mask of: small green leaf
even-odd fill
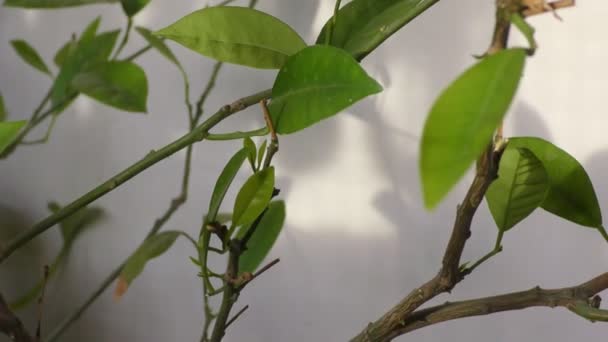
[[[62,46],[56,53],[53,59],[54,62],[57,67],[61,68],[64,63],[67,59],[74,51],[77,45],[77,41],[71,39]]]
[[[24,125],[28,122],[26,121],[15,121],[9,122],[3,121],[5,122],[0,122],[0,154],[2,154],[7,147],[16,139]]]
[[[267,140],[264,140],[262,144],[260,146],[258,151],[257,160],[257,166],[258,170],[262,165],[262,162],[266,151],[267,145]]]
[[[382,91],[382,87],[373,79],[364,70],[347,52],[330,46],[313,46],[305,49],[291,57],[279,73],[275,81],[272,91],[272,100],[269,109],[276,133],[285,134],[296,132],[334,115],[365,97]]]
[[[86,71],[75,76],[72,82],[73,88],[80,92],[108,105],[127,111],[136,112],[146,112],[146,105],[148,89],[147,81],[145,73],[142,68],[131,62],[124,62],[112,61],[98,64]]]
[[[96,4],[107,3],[112,3],[120,0],[5,0],[4,6],[10,7],[33,8],[38,8],[40,9],[45,8],[49,9],[53,8],[70,7],[75,6]]]
[[[540,160],[528,149],[512,147],[508,145],[501,157],[498,173],[498,178],[489,186],[486,196],[489,208],[499,230],[505,232],[527,217],[542,204],[549,188],[548,176]]]
[[[123,9],[125,13],[128,17],[132,17],[145,7],[150,1],[151,0],[121,0],[121,4]]]
[[[246,181],[240,190],[236,198],[234,206],[232,223],[233,227],[251,224],[266,208],[272,196],[274,188],[274,168],[270,167],[261,171],[257,172]]]
[[[424,201],[427,208],[434,208],[460,179],[471,165],[481,154],[490,142],[494,131],[501,121],[510,105],[519,83],[523,70],[526,54],[523,49],[508,49],[485,58],[459,76],[437,99],[425,123],[421,145],[420,164]]]
[[[362,59],[397,31],[437,2],[437,0],[353,0],[339,10],[336,25],[333,32],[330,45],[341,48],[349,52],[358,60]],[[328,29],[332,21],[331,17],[323,28],[317,39],[317,44],[324,44]]]
[[[249,137],[245,137],[243,140],[243,145],[248,151],[248,159],[252,168],[252,170],[256,171],[256,167],[255,163],[257,150],[256,146],[252,139]]]
[[[246,148],[242,148],[230,159],[222,171],[216,182],[209,205],[208,213],[205,220],[207,222],[213,222],[218,220],[218,212],[222,202],[231,184],[248,155],[248,151]],[[230,215],[231,220],[232,215]]]
[[[12,40],[11,43],[17,54],[28,64],[38,70],[46,74],[51,75],[50,71],[37,51],[29,44],[23,40]]]
[[[509,138],[508,146],[529,149],[542,163],[548,174],[550,187],[547,195],[541,207],[549,212],[580,225],[602,229],[602,216],[598,201],[592,183],[582,165],[573,157],[566,152],[549,142],[539,138],[527,137]]]
[[[160,53],[180,68],[180,63],[176,57],[163,41],[163,40],[153,35],[151,31],[143,27],[136,27],[135,30],[153,47]]]
[[[53,105],[57,105],[63,102],[70,97],[76,92],[72,87],[72,81],[75,76],[96,64],[107,61],[113,49],[120,30],[107,32],[95,35],[96,29],[99,24],[99,17],[86,28],[73,51],[63,63],[58,75],[52,87],[51,98]]]
[[[167,231],[156,234],[145,240],[141,246],[129,257],[121,271],[115,291],[115,298],[119,298],[123,296],[134,279],[141,274],[146,264],[151,260],[165,253],[182,233],[175,231]]]
[[[273,16],[253,9],[241,7],[220,6],[218,7],[210,7],[193,12],[155,34],[172,40],[203,55],[221,61],[258,68],[269,69],[278,69],[284,64],[288,57],[307,46],[300,36],[289,26]]]
[[[60,222],[60,229],[64,244],[63,248],[68,249],[72,246],[77,237],[88,228],[97,223],[105,216],[103,209],[98,207],[84,207],[66,218]],[[61,209],[61,206],[55,202],[50,202],[48,205],[49,210],[55,213]]]
[[[2,122],[6,120],[7,115],[7,111],[5,106],[4,101],[2,94],[0,94],[0,122]]]
[[[285,205],[283,201],[274,201],[269,204],[268,209],[264,214],[259,223],[255,231],[248,242],[246,251],[242,254],[239,260],[239,272],[254,272],[264,260],[276,241],[282,229],[285,219]],[[240,238],[244,237],[247,231],[251,227],[247,226],[243,226],[238,232],[237,237]]]

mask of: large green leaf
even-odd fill
[[[121,271],[115,291],[115,297],[118,298],[122,296],[127,290],[129,286],[136,277],[140,275],[147,263],[151,260],[165,253],[173,244],[181,234],[181,232],[173,231],[167,231],[156,234],[145,240],[141,246],[129,257]]]
[[[573,157],[566,152],[549,142],[539,138],[527,137],[509,139],[508,146],[529,149],[543,164],[548,174],[550,186],[548,193],[541,207],[546,210],[569,221],[585,226],[602,229],[602,216],[598,201],[592,183],[582,165]]]
[[[466,71],[444,90],[433,106],[425,124],[421,143],[420,164],[424,201],[427,208],[434,208],[458,181],[491,141],[494,130],[498,126],[511,103],[522,75],[526,54],[525,50],[520,48],[506,50],[485,58]]]
[[[439,0],[353,0],[339,10],[336,23],[330,44],[348,51],[358,60],[362,59],[393,34],[438,1]],[[326,35],[333,19],[330,18],[323,28],[317,39],[317,44],[323,44],[326,40]]]
[[[290,27],[278,19],[263,12],[248,8],[240,7],[221,6],[207,8],[193,12],[154,34],[176,41],[186,47],[204,55],[220,61],[244,65],[257,68],[272,69],[280,68],[289,57],[305,47],[305,43],[299,35]]]
[[[99,19],[97,19],[84,31],[76,46],[63,62],[61,68],[52,88],[51,97],[53,105],[57,105],[64,102],[76,92],[72,87],[72,80],[78,74],[85,71],[93,65],[106,61],[109,57],[114,47],[119,31],[117,30],[103,33],[95,35],[96,28],[99,24]]]
[[[153,47],[160,53],[180,68],[180,63],[176,57],[163,41],[163,40],[153,35],[151,31],[143,27],[136,27],[135,30]]]
[[[4,101],[2,94],[0,94],[0,122],[5,121],[7,116],[7,111],[5,106]]]
[[[124,11],[127,16],[131,17],[138,13],[141,10],[151,1],[149,0],[121,0],[121,4]]]
[[[106,104],[126,111],[137,112],[146,112],[146,106],[148,87],[146,76],[142,68],[132,62],[120,61],[112,61],[98,64],[75,76],[72,82],[72,86],[78,91]]]
[[[234,206],[232,223],[233,227],[251,224],[266,208],[272,196],[274,188],[274,168],[270,167],[261,171],[257,172],[248,179],[244,184],[237,195]]]
[[[9,122],[3,121],[5,122],[0,122],[0,153],[1,155],[4,151],[13,141],[18,135],[23,126],[28,122],[26,121],[15,121]]]
[[[38,70],[49,75],[51,75],[50,71],[38,53],[30,44],[23,40],[12,40],[11,43],[13,47],[19,56],[28,64]]]
[[[323,119],[330,117],[365,97],[382,91],[382,87],[373,79],[364,70],[347,52],[334,47],[318,45],[306,48],[290,58],[278,74],[272,90],[272,99],[269,108],[274,127],[277,132],[283,134],[292,133],[312,125]]]
[[[84,5],[88,5],[102,3],[111,3],[120,1],[118,0],[5,0],[4,6],[12,7],[33,8],[56,8],[76,6]]]
[[[221,204],[231,184],[248,155],[248,151],[246,148],[242,148],[229,160],[217,180],[212,194],[207,215],[205,221],[210,222],[216,221]]]
[[[278,237],[282,229],[285,219],[285,205],[283,201],[275,201],[270,203],[267,210],[262,217],[255,231],[248,242],[246,251],[241,256],[239,260],[239,272],[254,272],[259,266],[272,248]],[[250,226],[243,226],[239,231],[237,235],[238,238],[243,238]]]
[[[535,157],[533,153],[527,149],[508,146],[503,153],[500,162],[497,179],[489,186],[486,196],[489,208],[499,230],[504,232],[511,228],[531,214],[535,209],[539,207],[545,198],[549,187],[548,175],[539,159]]]

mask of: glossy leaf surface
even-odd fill
[[[271,69],[278,69],[284,64],[288,57],[294,54],[306,46],[301,37],[290,27],[278,19],[263,12],[248,8],[240,7],[220,6],[218,7],[210,7],[196,11],[180,19],[173,24],[155,33],[156,35],[170,39],[205,56],[221,61],[258,68]]]
[[[427,208],[433,208],[442,200],[489,144],[496,128],[502,120],[516,92],[523,70],[526,54],[524,49],[508,49],[485,58],[463,73],[442,92],[434,104],[426,121],[423,132],[420,155],[420,169],[424,201]]]
[[[248,151],[246,148],[242,148],[230,159],[222,171],[216,182],[211,198],[207,215],[205,221],[209,222],[218,221],[218,212],[222,202],[229,188],[242,165],[248,156]]]
[[[266,208],[271,198],[274,188],[274,168],[270,167],[261,171],[257,172],[250,177],[244,184],[237,195],[234,206],[232,223],[233,227],[251,224]]]
[[[296,132],[334,115],[365,97],[382,91],[382,87],[372,78],[365,71],[347,52],[333,47],[319,45],[307,48],[290,58],[278,74],[272,90],[272,100],[269,105],[270,114],[276,131],[281,134],[286,134]]]

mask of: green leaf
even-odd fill
[[[250,137],[245,137],[243,140],[243,145],[248,151],[248,159],[252,168],[252,170],[256,171],[256,167],[255,163],[257,151],[256,145]]]
[[[566,152],[549,142],[539,138],[527,137],[509,139],[508,146],[529,149],[542,163],[548,174],[550,187],[547,195],[541,207],[546,210],[569,221],[585,226],[602,229],[602,216],[597,197],[590,179],[583,167],[577,160]]]
[[[180,68],[180,63],[176,57],[173,53],[163,41],[163,40],[153,35],[151,31],[143,27],[136,27],[135,30],[153,47],[160,53]]]
[[[267,145],[267,140],[264,140],[262,144],[260,146],[258,151],[257,160],[257,166],[258,170],[262,165],[262,162],[266,151]]]
[[[244,184],[237,195],[234,206],[232,223],[233,227],[251,224],[266,208],[272,196],[274,188],[274,181],[275,177],[274,168],[270,167],[261,171],[257,172],[248,179]]]
[[[49,8],[47,9],[55,8],[68,7],[75,6],[97,4],[104,3],[112,3],[120,0],[5,0],[4,6],[11,7],[34,8]]]
[[[494,180],[488,189],[486,196],[489,208],[499,230],[505,232],[527,217],[537,208],[541,205],[549,189],[548,175],[539,159],[535,157],[533,153],[527,149],[508,146],[503,153],[500,162],[498,173],[498,179]]]
[[[206,222],[213,222],[218,220],[218,212],[222,202],[231,184],[248,155],[248,151],[246,148],[242,148],[230,159],[222,171],[216,182],[210,201]]]
[[[54,57],[53,60],[56,66],[60,68],[61,68],[64,63],[67,59],[74,51],[77,45],[77,41],[74,39],[72,39],[67,42],[56,52]]]
[[[427,208],[434,208],[460,179],[471,165],[480,155],[490,142],[494,131],[501,121],[511,103],[519,83],[523,70],[526,54],[523,49],[509,49],[484,58],[457,78],[437,99],[425,123],[421,145],[420,164],[424,201]]]
[[[165,253],[182,233],[175,231],[167,231],[156,234],[145,240],[141,246],[129,257],[121,271],[115,291],[115,297],[118,298],[122,297],[134,279],[141,274],[146,264],[151,260]]]
[[[313,46],[305,49],[291,57],[279,73],[275,81],[272,91],[272,100],[269,106],[271,117],[276,131],[281,134],[293,133],[334,115],[365,97],[382,91],[382,87],[366,73],[364,69],[345,51],[329,46]]]
[[[4,101],[2,94],[0,94],[0,122],[2,122],[6,120],[7,115],[7,111],[5,106]]]
[[[64,244],[63,248],[68,249],[72,246],[77,237],[88,228],[97,223],[105,216],[103,209],[98,207],[85,207],[80,209],[60,222],[60,229]],[[54,213],[58,212],[62,208],[57,202],[50,202],[47,207]]]
[[[51,94],[51,100],[53,105],[57,105],[65,101],[77,91],[72,88],[72,81],[75,76],[96,64],[107,61],[113,49],[120,30],[107,32],[95,35],[94,28],[98,25],[98,19],[89,26],[82,35],[73,51],[63,63],[58,75],[54,82]],[[94,25],[96,21],[97,25]]]
[[[274,201],[269,204],[268,209],[264,214],[259,223],[255,231],[248,242],[246,251],[242,254],[239,260],[239,272],[254,272],[264,260],[276,241],[282,229],[285,219],[285,205],[283,201]],[[238,238],[243,238],[250,227],[244,225],[239,231],[237,235]]]
[[[138,13],[141,10],[151,1],[149,0],[121,0],[121,4],[124,11],[127,16],[131,17]]]
[[[16,139],[19,133],[23,127],[28,121],[13,121],[11,122],[0,122],[0,154],[2,154],[7,147]]]
[[[146,112],[146,106],[148,87],[146,76],[142,68],[132,62],[116,61],[112,61],[95,65],[87,71],[78,74],[72,81],[72,86],[78,91],[106,104],[126,111],[137,112]]]
[[[19,56],[28,64],[38,70],[51,76],[51,73],[41,57],[35,49],[24,40],[12,40],[11,43],[13,47]]]
[[[305,43],[299,35],[290,27],[278,19],[263,12],[248,8],[240,7],[221,6],[219,7],[210,7],[196,11],[182,18],[173,24],[155,33],[155,34],[172,40],[203,55],[220,61],[265,69],[279,69],[289,57],[305,47]]]
[[[437,0],[353,0],[339,10],[330,45],[341,48],[349,52],[358,60],[362,59],[397,31],[437,2]],[[331,17],[323,28],[317,39],[317,44],[324,44],[328,29],[332,21]]]

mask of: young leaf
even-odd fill
[[[17,54],[28,64],[38,70],[49,75],[51,75],[50,71],[36,50],[24,40],[12,40],[11,43]]]
[[[397,31],[437,2],[439,0],[353,0],[339,10],[330,45],[341,48],[351,53],[357,60],[361,60]],[[317,39],[317,44],[324,44],[329,26],[334,18],[330,18],[321,31]]]
[[[252,170],[256,171],[256,166],[255,164],[257,149],[255,144],[251,138],[246,136],[243,140],[243,145],[248,151],[248,159],[252,168]]]
[[[246,148],[242,148],[229,160],[217,180],[213,191],[209,205],[208,213],[205,220],[207,222],[218,221],[218,212],[222,202],[231,184],[248,155],[248,151]]]
[[[218,7],[210,7],[196,11],[182,18],[173,24],[155,33],[155,34],[172,40],[203,55],[220,61],[265,69],[278,69],[284,64],[288,57],[307,46],[300,36],[289,26],[273,16],[253,9],[241,7],[220,6]]]
[[[285,205],[283,201],[274,201],[269,204],[268,209],[264,214],[259,223],[255,231],[248,242],[246,251],[242,254],[239,260],[239,272],[253,272],[257,269],[271,249],[276,241],[282,229],[285,219]],[[247,226],[243,226],[239,231],[237,235],[238,239],[244,237],[247,231],[251,227]]]
[[[72,82],[73,88],[103,103],[126,111],[137,112],[146,112],[146,105],[148,89],[147,81],[145,73],[139,66],[131,62],[124,62],[113,61],[98,64],[86,71],[75,76]]]
[[[522,75],[526,54],[524,49],[508,49],[485,58],[459,76],[437,99],[425,123],[421,145],[420,164],[424,201],[427,208],[434,208],[459,180],[474,161],[490,143],[493,133],[509,107]]]
[[[57,67],[61,68],[64,63],[69,56],[73,53],[77,45],[77,44],[76,40],[71,39],[62,46],[56,53],[53,59],[54,62]]]
[[[549,188],[548,176],[541,162],[533,153],[526,149],[507,146],[501,157],[498,173],[498,177],[490,186],[486,194],[486,198],[490,210],[499,230],[504,232],[510,229],[529,215],[543,202]]]
[[[602,229],[602,217],[598,201],[592,183],[582,165],[574,158],[566,152],[549,142],[539,138],[527,137],[509,138],[508,146],[529,149],[542,163],[547,172],[549,180],[549,191],[541,206],[544,209],[556,215],[580,225]]]
[[[57,105],[63,102],[75,92],[72,86],[72,81],[75,76],[96,64],[106,61],[110,56],[119,33],[119,30],[104,33],[91,37],[89,30],[85,30],[75,49],[64,62],[58,75],[54,82],[51,97],[53,105]]]
[[[264,140],[262,144],[260,146],[258,151],[257,160],[257,168],[259,169],[261,167],[262,163],[266,150],[267,144],[267,140]]]
[[[121,0],[121,3],[123,10],[128,17],[132,17],[145,7],[150,1],[151,0]]]
[[[0,153],[1,155],[8,146],[9,146],[18,135],[23,126],[28,122],[26,121],[16,121],[8,122],[0,122]]]
[[[145,266],[150,260],[163,254],[170,248],[181,233],[176,231],[167,231],[156,234],[145,240],[141,246],[129,257],[121,271],[115,291],[115,298],[119,298],[123,296],[132,282],[143,270]]]
[[[56,8],[76,6],[84,5],[88,5],[102,3],[112,3],[120,0],[5,0],[4,6],[10,7],[33,8]]]
[[[251,224],[266,208],[272,196],[274,188],[274,168],[270,167],[261,171],[257,172],[247,180],[240,190],[236,198],[234,205],[232,227]]]
[[[153,47],[160,53],[180,68],[180,63],[176,57],[163,41],[163,40],[153,35],[151,31],[143,27],[136,27],[135,30]]]
[[[366,73],[364,69],[345,51],[329,46],[313,46],[305,49],[291,57],[279,73],[275,81],[272,92],[272,99],[269,108],[274,127],[277,133],[286,134],[298,131],[334,115],[365,97],[382,91],[382,87]]]
[[[60,225],[60,229],[64,244],[63,248],[68,249],[71,247],[76,239],[82,232],[96,223],[105,216],[103,209],[98,207],[85,207],[80,209],[70,216],[61,221]],[[54,213],[60,210],[61,206],[55,202],[50,202],[47,207]]]
[[[0,94],[0,122],[5,121],[7,116],[7,113],[2,94]]]

